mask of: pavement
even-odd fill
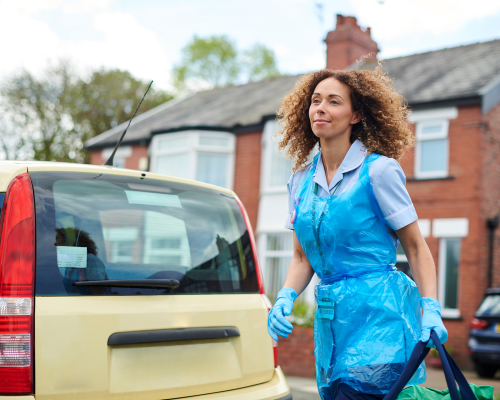
[[[286,378],[291,390],[293,396],[293,400],[321,400],[317,390],[315,379],[287,376]],[[464,375],[469,383],[473,383],[477,385],[489,385],[494,387],[494,394],[500,394],[500,370],[494,379],[486,379],[478,377],[476,373],[472,371],[463,371]],[[436,389],[443,390],[447,388],[446,382],[444,376],[443,371],[439,369],[427,368],[427,381],[421,386],[431,387]]]

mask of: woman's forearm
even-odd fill
[[[294,231],[293,245],[294,251],[293,257],[288,270],[284,285],[284,287],[293,288],[296,292],[299,296],[305,288],[306,288],[314,274],[314,271],[300,245]]]
[[[437,289],[436,270],[432,256],[426,243],[424,241],[423,245],[420,245],[414,253],[410,253],[407,257],[412,270],[413,276],[422,297],[429,297],[437,299]]]
[[[414,222],[409,225],[397,231],[396,231],[404,250],[411,268],[413,275],[421,296],[437,299],[437,289],[436,268],[432,256],[428,247],[420,232],[417,222]]]

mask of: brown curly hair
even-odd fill
[[[294,161],[293,172],[304,168],[310,154],[319,139],[313,133],[309,118],[309,110],[314,89],[322,80],[332,77],[350,87],[350,95],[353,111],[360,113],[361,121],[353,125],[350,139],[352,144],[358,138],[369,151],[380,154],[399,161],[407,148],[414,145],[415,139],[407,121],[407,117],[410,113],[406,101],[392,86],[393,80],[387,74],[383,72],[380,64],[373,70],[321,70],[302,76],[295,86],[292,92],[285,97],[277,116],[281,129],[276,135],[283,135],[279,145],[280,150],[286,149],[286,156]]]

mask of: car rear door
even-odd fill
[[[259,292],[258,275],[249,233],[237,202],[228,193],[181,183],[127,176],[60,172],[30,172],[34,185],[36,218],[35,377],[35,392],[37,399],[168,399],[229,390],[269,381],[274,376],[272,342],[266,331],[267,308]]]

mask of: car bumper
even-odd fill
[[[290,390],[283,373],[280,367],[277,367],[271,380],[265,383],[244,388],[222,392],[183,398],[183,400],[216,400],[220,399],[227,400],[292,400],[292,396]]]
[[[215,400],[219,399],[228,400],[292,400],[292,396],[290,390],[283,373],[280,367],[277,367],[271,380],[265,383],[239,389],[222,392],[183,398],[183,400]],[[0,400],[35,400],[36,396],[0,396]]]
[[[483,362],[495,364],[500,364],[500,345],[494,344],[484,344],[478,343],[475,338],[470,338],[469,341],[470,357],[472,361],[479,362]]]

